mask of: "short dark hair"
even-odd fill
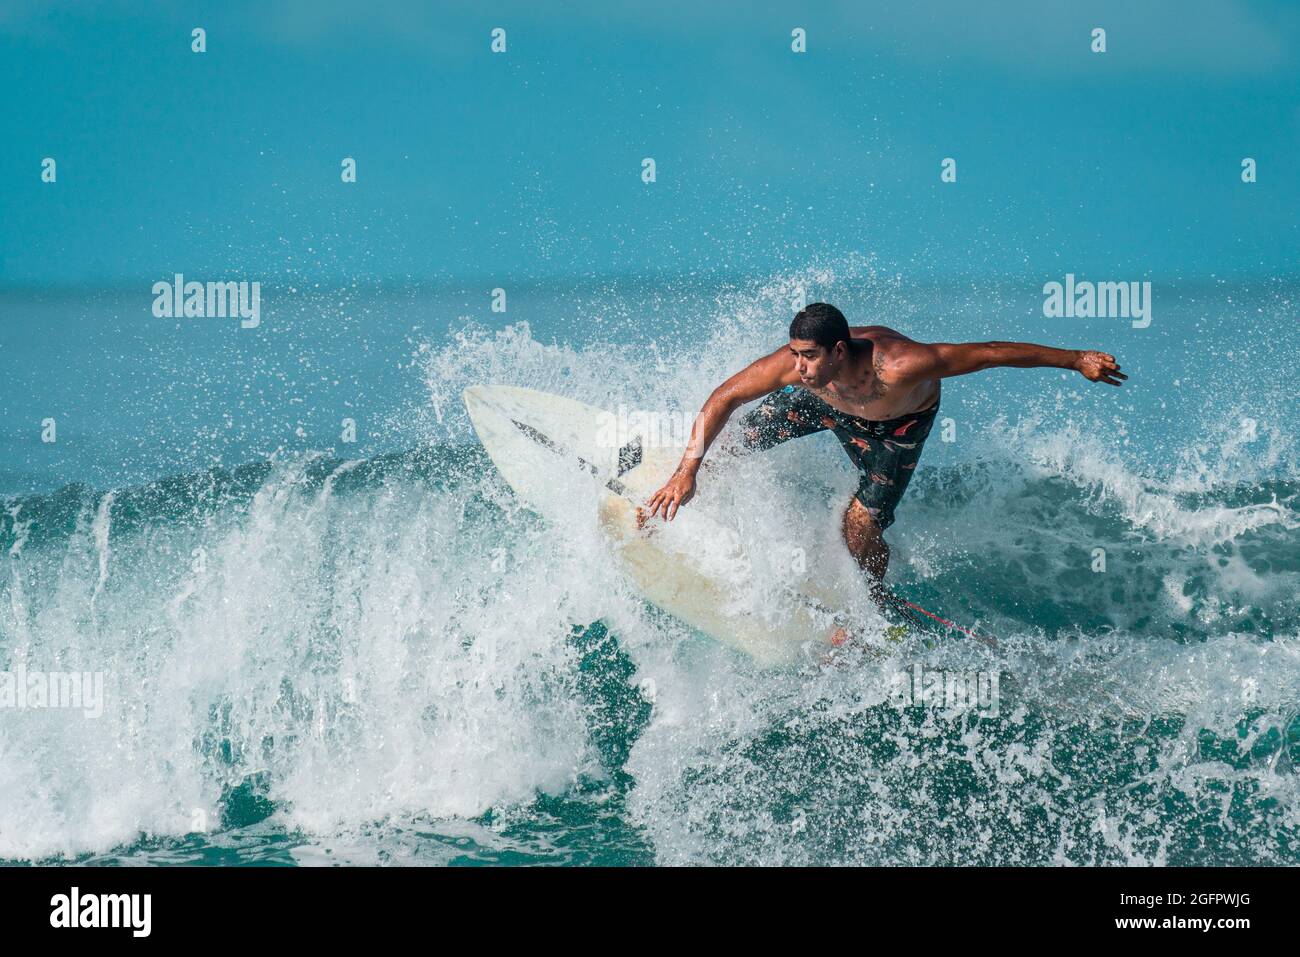
[[[809,305],[796,315],[791,323],[789,333],[790,339],[812,340],[829,351],[840,341],[847,341],[851,338],[847,321],[843,314],[833,305],[818,302]]]

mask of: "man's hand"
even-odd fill
[[[680,467],[664,486],[653,495],[647,503],[648,513],[638,508],[638,526],[643,525],[646,520],[653,517],[662,509],[663,517],[667,520],[672,520],[680,506],[686,504],[695,494],[695,481],[693,472]]]
[[[1120,372],[1120,368],[1112,355],[1094,351],[1081,351],[1075,361],[1074,368],[1091,381],[1096,382],[1100,381],[1117,386],[1121,385],[1121,380],[1126,380],[1127,376]]]

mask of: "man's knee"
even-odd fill
[[[864,506],[858,498],[854,497],[845,511],[843,519],[845,528],[859,534],[874,537],[878,537],[883,533],[879,521],[879,510]]]
[[[850,550],[857,558],[862,559],[888,548],[883,539],[883,532],[878,522],[878,516],[854,497],[843,515],[843,526],[845,540]]]

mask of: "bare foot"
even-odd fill
[[[858,637],[843,626],[836,626],[829,636],[830,649],[820,657],[820,662],[823,667],[832,664],[842,667],[845,662],[841,661],[837,651],[847,645],[861,651],[868,659],[878,660],[889,656],[890,651],[884,648],[876,647],[865,641],[854,641]],[[906,629],[901,626],[891,626],[886,629],[884,637],[891,642],[901,641],[906,635]]]

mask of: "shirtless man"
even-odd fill
[[[695,421],[685,454],[669,481],[651,497],[641,515],[646,519],[660,513],[669,521],[694,495],[697,473],[708,449],[734,411],[747,402],[766,396],[764,401],[741,420],[744,447],[764,450],[789,439],[831,429],[861,474],[860,484],[842,519],[844,542],[875,588],[885,575],[890,553],[881,533],[894,522],[894,511],[912,475],[939,408],[941,379],[1001,366],[1072,368],[1091,381],[1119,386],[1126,378],[1113,356],[1102,352],[1069,350],[1025,343],[995,342],[957,344],[917,342],[884,326],[849,327],[842,313],[832,305],[815,302],[796,315],[789,329],[789,344],[756,361],[715,388]]]

